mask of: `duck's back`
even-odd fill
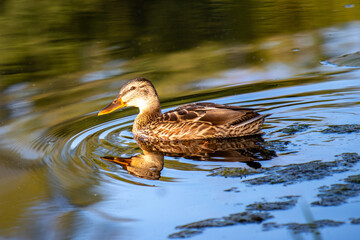
[[[257,109],[243,108],[235,106],[231,106],[205,102],[201,103],[194,103],[183,105],[171,111],[165,113],[134,134],[150,140],[161,140],[159,141],[174,140],[204,139],[215,138],[222,138],[237,137],[256,134],[261,130],[261,126],[264,120],[267,115],[261,115],[257,113]]]

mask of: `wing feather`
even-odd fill
[[[161,115],[161,120],[167,122],[167,121],[172,122],[183,122],[181,121],[190,122],[206,122],[216,126],[217,125],[237,125],[252,119],[256,119],[261,115],[255,111],[260,109],[245,108],[236,106],[231,106],[212,103],[204,102],[199,103],[192,103],[183,105],[171,111],[165,113]]]

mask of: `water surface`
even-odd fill
[[[242,236],[246,238],[299,238],[298,234],[305,239],[338,239],[346,234],[346,239],[356,239],[360,228],[349,219],[358,218],[359,200],[358,191],[339,205],[329,206],[318,206],[311,204],[319,199],[320,187],[335,184],[345,184],[347,176],[360,174],[358,163],[323,176],[314,171],[312,180],[298,180],[291,184],[251,184],[243,181],[259,177],[267,172],[235,178],[208,175],[220,168],[264,169],[270,173],[274,166],[296,166],[316,160],[323,162],[345,161],[340,155],[344,153],[359,154],[360,133],[354,124],[359,124],[360,71],[356,53],[350,63],[338,57],[360,51],[360,6],[357,2],[345,4],[341,1],[320,2],[234,1],[198,1],[191,3],[172,1],[87,1],[80,3],[45,1],[35,4],[28,1],[7,0],[1,3],[0,20],[0,103],[0,236],[6,239],[167,239],[169,235],[183,230],[175,227],[211,218],[219,218],[246,211],[248,204],[280,201],[283,196],[300,196],[293,208],[280,211],[269,211],[273,217],[260,224],[235,224],[231,226],[204,228],[191,239],[232,239]],[[130,128],[138,110],[128,108],[109,115],[97,117],[97,111],[110,102],[127,80],[139,76],[151,79],[158,91],[164,112],[185,103],[204,101],[247,107],[263,108],[262,113],[271,113],[264,125],[264,134],[258,139],[219,144],[223,149],[202,156],[162,153],[149,156],[133,138]],[[330,220],[345,223],[336,227],[326,227],[305,233],[295,233],[284,226],[266,231],[263,224],[311,223],[317,220]],[[327,131],[333,125],[350,127],[348,131]],[[138,171],[138,163],[147,171]],[[117,159],[119,164],[106,160]]]

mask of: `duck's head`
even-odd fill
[[[148,80],[144,78],[135,78],[126,83],[120,90],[119,95],[107,106],[98,113],[98,116],[110,113],[120,108],[128,106],[132,106],[140,108],[140,113],[147,111],[147,112],[160,111],[160,105],[158,96],[156,91],[152,83]]]

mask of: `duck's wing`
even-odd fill
[[[225,105],[208,102],[199,102],[197,103],[191,103],[182,105],[175,109],[174,111],[176,110],[185,109],[198,110],[205,109],[203,110],[218,109],[222,109],[241,110],[250,110],[257,111],[262,109],[248,108],[247,108],[231,105]]]
[[[162,115],[162,121],[176,121],[178,122],[183,121],[206,122],[210,123],[213,125],[236,125],[244,123],[264,117],[264,116],[257,113],[258,109],[246,108],[239,107],[237,106],[216,104],[214,103],[203,102],[201,103],[194,103],[183,105],[171,111],[167,112]]]

